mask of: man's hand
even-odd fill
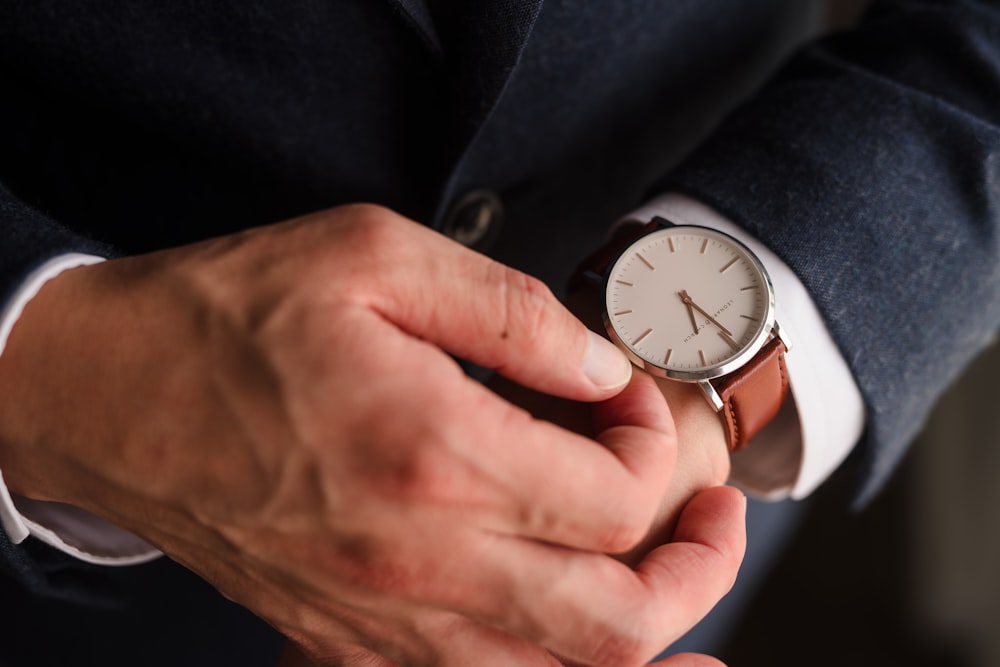
[[[710,489],[694,499],[677,525],[675,542],[655,549],[633,569],[600,553],[630,550],[647,532],[673,468],[675,437],[658,391],[640,375],[628,386],[627,360],[585,330],[538,282],[498,265],[382,208],[354,205],[192,246],[68,271],[48,284],[25,311],[0,362],[0,467],[14,492],[84,507],[137,533],[290,636],[319,664],[373,664],[372,655],[406,665],[553,665],[550,651],[582,664],[638,665],[700,618],[732,584],[744,547],[742,496],[729,488]],[[465,377],[450,355],[465,358],[537,391],[578,401],[605,401],[608,417],[595,441],[536,419]]]
[[[683,508],[701,490],[727,483],[730,472],[730,458],[725,435],[718,413],[711,407],[696,384],[660,378],[655,379],[672,416],[677,437],[677,455],[671,478],[663,490],[659,511],[647,536],[632,550],[619,556],[626,563],[637,563],[652,549],[670,540],[677,520]],[[583,433],[592,433],[590,410],[586,405],[531,391],[501,379],[496,385],[502,395],[532,411],[536,416],[554,420],[567,428]],[[600,311],[600,295],[594,290],[584,287],[570,293],[567,304],[570,310],[593,331],[604,331]],[[694,311],[689,304],[688,309],[695,327]],[[682,299],[688,295],[684,292],[679,295]]]
[[[711,657],[699,654],[678,654],[650,664],[651,667],[725,667],[723,662]],[[287,643],[279,659],[277,667],[321,667],[301,653],[293,643]],[[366,667],[398,667],[397,664],[375,655],[364,656],[364,661],[359,660],[357,664],[362,664]],[[518,667],[516,664],[510,667]]]

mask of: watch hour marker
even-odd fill
[[[740,288],[740,291],[746,291],[754,289],[758,289],[756,285],[750,285],[752,286],[748,286]]]
[[[668,238],[668,244],[671,252],[675,252],[676,250],[673,238]]]
[[[673,350],[672,349],[668,349],[664,359],[664,365],[669,365]]]
[[[651,328],[649,328],[639,336],[630,343],[634,346],[647,337],[654,330]]]
[[[707,247],[708,243],[708,239],[704,239],[703,243],[701,247],[700,252],[701,254],[705,254]]]
[[[756,322],[760,322],[759,318],[756,318],[748,315],[742,314],[741,313],[740,317]]]
[[[729,262],[725,265],[719,270],[719,273],[723,273],[734,265],[739,259],[740,258],[736,257]]]
[[[630,309],[629,310],[625,310],[613,313],[614,316],[621,316],[625,315],[630,314],[634,311]]]
[[[630,286],[634,286],[634,284],[633,283],[618,279],[616,279],[615,282],[622,285],[632,287]]]
[[[707,365],[707,361],[703,350],[699,350],[699,355],[702,365]]]
[[[639,253],[636,253],[636,255],[640,261],[641,261],[651,270],[655,270],[655,268],[644,256]]]

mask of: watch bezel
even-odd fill
[[[719,378],[735,372],[750,362],[771,338],[776,324],[775,299],[774,289],[768,272],[754,252],[743,243],[730,235],[713,228],[696,225],[672,225],[655,230],[636,239],[623,248],[609,266],[603,277],[602,319],[610,339],[623,351],[633,364],[654,376],[686,382],[699,382]],[[608,310],[608,294],[609,280],[624,257],[636,246],[649,242],[651,237],[685,233],[685,230],[717,237],[733,245],[745,255],[760,274],[767,292],[767,301],[765,314],[752,340],[740,351],[724,361],[696,371],[670,369],[641,357],[618,333]]]

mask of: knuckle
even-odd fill
[[[373,204],[351,204],[344,208],[344,219],[350,221],[350,228],[353,238],[360,248],[378,248],[393,247],[403,227],[400,217],[389,209]]]
[[[327,238],[333,243],[323,248],[315,269],[318,274],[310,284],[312,290],[321,285],[324,296],[366,305],[378,304],[385,308],[395,305],[401,285],[412,283],[413,259],[419,245],[414,242],[414,229],[417,225],[391,210],[378,205],[365,203],[345,205],[339,208],[333,235]]]
[[[467,472],[455,451],[460,445],[453,442],[454,437],[448,431],[449,422],[434,406],[425,406],[422,413],[413,415],[411,420],[404,424],[381,418],[381,422],[371,425],[371,430],[379,441],[381,469],[377,472],[382,495],[394,502],[410,507],[425,505],[448,505],[461,501],[468,485]],[[379,415],[373,415],[374,420],[379,420]]]
[[[525,294],[531,298],[547,301],[555,300],[550,289],[541,279],[535,277],[512,269],[513,272],[518,276],[520,283],[520,287]]]
[[[390,209],[386,207],[375,203],[360,202],[348,204],[339,207],[337,209],[349,217],[361,220],[369,219],[375,221],[383,220],[396,217],[396,214]]]
[[[419,589],[418,578],[406,564],[388,557],[370,555],[363,560],[356,561],[351,571],[351,579],[355,587],[363,590],[400,597],[414,597]]]
[[[511,268],[498,264],[492,264],[493,270],[500,273],[498,281],[502,291],[497,320],[502,328],[501,338],[517,338],[534,336],[540,331],[544,331],[552,315],[552,305],[556,303],[555,297],[545,283],[538,279]]]
[[[409,501],[430,501],[444,488],[443,479],[447,461],[439,453],[433,443],[429,442],[422,446],[413,447],[398,460],[389,473],[389,482],[392,488],[392,494],[399,498]]]
[[[557,301],[547,285],[539,279],[511,269],[515,276],[511,279],[515,289],[511,292],[515,298],[513,304],[519,308],[516,312],[524,313],[525,318],[526,331],[531,332],[536,331],[534,325],[541,324],[544,319],[550,316],[551,312],[550,308]]]

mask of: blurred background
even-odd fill
[[[921,435],[890,482],[870,505],[859,511],[851,508],[854,478],[849,468],[841,470],[805,502],[766,503],[751,500],[747,524],[751,540],[738,584],[705,621],[669,649],[669,653],[690,650],[714,654],[732,667],[824,667],[829,666],[1000,667],[1000,393],[995,384],[1000,374],[1000,344],[996,344],[977,360],[937,406]],[[806,11],[814,32],[837,30],[854,22],[868,4],[867,0],[818,0]]]
[[[938,405],[923,433],[886,489],[860,513],[849,509],[853,479],[840,473],[791,513],[798,528],[775,544],[758,545],[748,558],[763,556],[765,573],[746,590],[735,591],[733,608],[719,607],[729,632],[702,638],[719,644],[712,652],[733,667],[831,666],[994,667],[1000,665],[1000,403],[995,380],[1000,374],[1000,346],[992,346]],[[769,548],[780,552],[776,558],[766,558]],[[774,506],[763,511],[787,512]]]

